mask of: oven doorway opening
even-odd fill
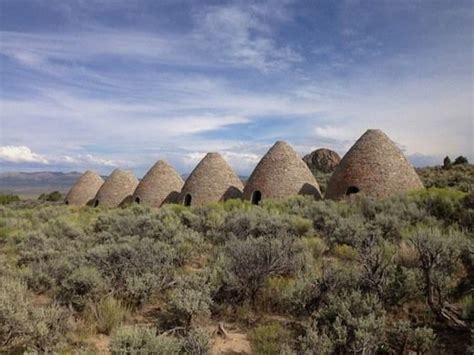
[[[185,205],[183,206],[189,206],[191,205],[192,197],[190,194],[186,194],[184,198],[183,204]]]
[[[258,190],[256,190],[252,193],[251,198],[251,203],[255,205],[258,205],[260,202],[262,198],[262,195],[260,191]]]
[[[354,186],[351,186],[347,188],[346,192],[346,196],[350,196],[349,195],[360,193],[358,192],[360,191],[358,187]]]

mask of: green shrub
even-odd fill
[[[57,299],[64,304],[70,305],[75,309],[79,311],[83,310],[87,302],[91,301],[93,302],[97,301],[106,290],[106,286],[97,269],[83,266],[76,269],[67,277],[62,281],[58,288],[57,295]]]
[[[319,260],[328,249],[329,249],[325,242],[321,238],[313,237],[303,238],[303,244],[306,251],[308,251],[314,260]]]
[[[27,351],[42,353],[54,351],[59,348],[61,344],[65,339],[65,333],[71,329],[69,321],[69,315],[66,310],[54,305],[41,307],[35,306],[29,296],[25,285],[19,281],[14,279],[4,277],[0,277],[0,353],[13,353]]]
[[[458,232],[450,230],[446,233],[435,227],[417,226],[409,235],[409,240],[417,251],[418,257],[418,267],[423,276],[423,289],[428,303],[432,311],[442,319],[449,310],[445,308],[449,295],[457,284],[453,277],[454,273],[459,269],[461,256],[466,244],[465,236]]]
[[[259,238],[251,238],[242,241],[235,239],[228,241],[224,248],[223,257],[224,263],[223,268],[225,288],[232,293],[234,293],[238,301],[250,300],[254,302],[257,294],[264,284],[267,276],[288,275],[296,272],[302,268],[303,252],[301,245],[295,242],[293,238],[288,237],[284,237],[276,239],[268,237],[261,237]]]
[[[180,341],[173,337],[162,335],[157,335],[156,329],[152,328],[123,326],[115,330],[112,334],[110,345],[110,350],[112,355],[143,354],[169,355],[180,354],[182,345]]]
[[[349,260],[347,261],[355,260],[357,259],[359,255],[356,249],[355,249],[349,245],[345,244],[339,244],[334,247],[334,255],[339,258],[343,260]]]
[[[424,208],[429,214],[439,219],[447,221],[452,221],[456,220],[459,209],[460,209],[461,201],[465,194],[462,192],[452,189],[431,188],[413,194],[411,195],[420,207]]]
[[[431,167],[416,169],[421,178],[425,187],[429,188],[433,187],[444,188],[448,187],[465,192],[472,192],[474,184],[474,165],[470,164],[460,164],[456,165],[452,164],[450,168],[446,169],[439,167]]]
[[[405,353],[409,350],[415,351],[418,354],[424,354],[429,352],[435,344],[436,338],[432,328],[424,327],[413,327],[408,321],[403,320],[396,322],[391,333],[396,343],[395,346],[398,353]]]
[[[468,164],[468,159],[466,157],[462,156],[458,156],[453,163],[453,165]]]
[[[452,167],[452,163],[450,158],[448,157],[450,156],[446,156],[443,161],[443,169],[447,169],[447,170],[451,168]]]
[[[106,278],[119,297],[127,301],[136,305],[143,304],[148,298],[154,290],[157,290],[169,283],[172,278],[173,268],[173,263],[175,254],[170,246],[162,242],[146,238],[132,237],[128,237],[119,242],[103,244],[92,248],[87,254],[87,259],[98,268],[104,278]]]
[[[274,323],[266,325],[261,325],[257,327],[251,332],[249,337],[252,351],[253,354],[260,355],[270,355],[279,354],[285,344],[287,344],[290,340],[290,333],[285,329],[278,323]]]
[[[474,321],[474,295],[470,294],[468,295],[467,295],[462,299],[460,303],[461,315],[462,319],[469,321]]]
[[[390,265],[386,270],[386,281],[381,296],[385,304],[392,305],[401,305],[411,300],[419,300],[423,293],[422,285],[423,285],[422,275],[418,270],[400,265]]]
[[[204,274],[191,274],[178,278],[176,287],[171,291],[169,304],[172,312],[175,316],[178,322],[188,328],[190,327],[192,322],[196,317],[209,316],[212,303],[210,282],[208,275]]]
[[[43,201],[53,202],[57,202],[63,200],[64,196],[60,192],[56,191],[54,191],[50,193],[42,193],[38,198],[38,200]]]
[[[459,223],[462,227],[471,232],[474,232],[474,191],[471,191],[462,199],[459,214]]]
[[[384,338],[385,312],[377,296],[369,294],[363,294],[359,291],[351,291],[342,293],[333,297],[329,297],[326,305],[321,307],[319,311],[315,314],[314,330],[318,333],[321,338],[327,337],[334,346],[335,352],[340,353],[348,352],[355,353],[372,353],[376,351],[378,347],[384,343]]]
[[[16,202],[20,201],[20,200],[19,196],[11,194],[0,194],[0,205],[7,205]]]
[[[334,346],[331,340],[324,334],[320,334],[312,328],[307,328],[304,335],[299,338],[300,353],[306,355],[316,355],[314,354],[323,355],[329,355],[334,354]]]
[[[298,216],[292,216],[289,220],[289,222],[291,230],[295,232],[295,235],[302,236],[306,235],[312,228],[312,221],[308,219]]]
[[[99,301],[98,303],[88,303],[88,310],[93,317],[96,324],[97,331],[101,333],[109,335],[114,329],[120,325],[125,318],[130,312],[129,308],[123,305],[121,301],[117,300],[111,296],[107,296]]]
[[[296,279],[278,278],[270,278],[265,290],[265,297],[269,300],[266,302],[272,302],[273,307],[279,312],[299,316],[309,316],[318,306],[326,290],[327,286],[322,278],[311,273],[300,275]]]
[[[417,354],[425,354],[429,352],[435,344],[436,338],[435,333],[434,335],[433,329],[426,327],[417,327],[410,333],[408,339],[409,343],[413,350],[415,350]]]
[[[201,355],[205,355],[210,353],[211,345],[211,341],[208,332],[202,329],[191,329],[186,335],[183,340],[183,344],[182,353],[186,354]]]
[[[248,237],[261,237],[280,238],[289,235],[296,236],[300,236],[306,233],[310,230],[311,226],[310,220],[297,216],[290,216],[282,214],[280,211],[268,210],[257,206],[249,210],[239,210],[233,211],[226,216],[225,222],[222,226],[222,232],[218,234],[222,237],[230,235],[236,236],[239,239],[244,239]],[[222,238],[216,241],[224,242]]]

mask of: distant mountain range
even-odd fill
[[[43,172],[6,172],[0,173],[0,193],[10,193],[19,195],[25,198],[34,198],[42,193],[56,191],[67,193],[71,186],[75,183],[82,173],[78,172],[69,172],[65,173],[61,172],[55,172],[45,171]],[[183,174],[182,177],[184,181],[190,174]],[[239,176],[244,182],[248,177],[244,176]],[[101,176],[105,180],[108,176]]]
[[[8,172],[0,173],[0,192],[17,194],[26,197],[32,197],[41,193],[54,191],[67,192],[74,183],[82,174],[78,172],[70,172],[66,173],[60,172],[35,172],[31,173],[21,172]]]

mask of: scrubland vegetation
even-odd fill
[[[474,164],[462,163],[464,158],[461,156],[456,159],[457,163],[446,162],[443,167],[439,166],[422,168],[416,169],[426,188],[427,187],[437,187],[442,188],[447,187],[466,192],[474,191]]]
[[[343,202],[320,201],[299,197],[280,202],[264,201],[260,207],[234,200],[197,209],[170,204],[158,210],[136,205],[121,209],[74,208],[49,202],[15,202],[0,208],[0,353],[95,353],[102,349],[99,340],[105,340],[105,348],[113,354],[206,354],[212,351],[219,323],[244,333],[254,354],[402,354],[410,352],[420,354],[462,354],[474,351],[470,342],[474,313],[474,243],[474,194],[452,189],[432,188],[382,201],[374,201],[361,197]]]

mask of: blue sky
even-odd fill
[[[167,159],[182,173],[189,172],[207,151],[219,151],[240,174],[248,174],[268,148],[278,139],[287,140],[301,155],[319,147],[328,147],[343,154],[367,128],[381,128],[395,141],[415,165],[438,164],[447,153],[453,158],[462,154],[474,161],[473,136],[474,66],[473,50],[474,10],[472,1],[308,1],[230,2],[127,0],[1,0],[0,5],[0,85],[0,170],[82,170],[92,168],[106,174],[116,167],[132,168],[140,177],[157,159]]]

